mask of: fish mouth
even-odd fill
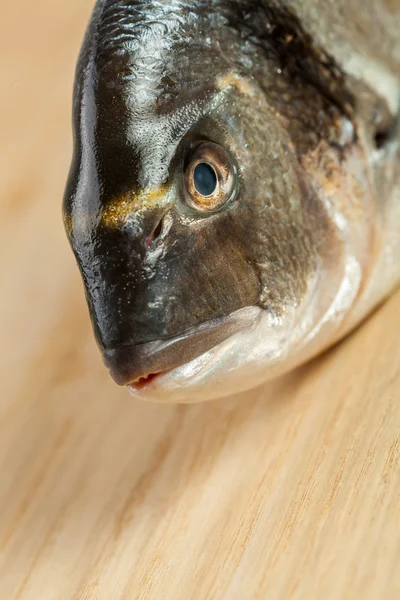
[[[104,350],[103,354],[104,362],[110,372],[111,377],[117,384],[122,386],[126,385],[140,391],[152,383],[163,374],[191,361],[208,351],[236,333],[251,326],[254,322],[254,310],[246,308],[235,312],[226,317],[208,322],[168,340],[159,340],[138,344],[126,344],[113,348]]]

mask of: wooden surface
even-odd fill
[[[70,99],[74,62],[92,1],[80,0],[34,2],[23,0],[3,6],[0,24],[1,233],[0,238],[1,287],[0,522],[0,600],[50,600],[254,600],[396,600],[400,598],[400,480],[399,457],[400,409],[400,295],[395,296],[339,347],[295,373],[249,394],[205,405],[172,407],[138,403],[110,381],[93,342],[80,279],[62,229],[60,204],[70,157]]]

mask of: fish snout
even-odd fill
[[[103,356],[105,365],[108,368],[113,379],[117,384],[122,386],[131,384],[142,379],[163,371],[168,370],[168,360],[165,351],[163,352],[161,347],[157,348],[157,342],[151,342],[142,344],[123,346],[111,349],[104,350]]]
[[[195,329],[170,339],[153,341],[137,344],[125,344],[110,348],[105,348],[103,352],[104,362],[115,382],[120,385],[130,385],[145,380],[151,376],[168,371],[183,365],[199,357],[227,339],[234,334],[252,325],[254,321],[254,312],[250,309],[244,309],[230,316],[204,324]]]
[[[135,345],[122,346],[104,351],[104,361],[109,370],[112,377],[118,385],[129,385],[159,373],[169,371],[194,359],[210,349],[229,335],[224,327],[225,332],[217,331],[184,336],[170,340],[149,342]]]

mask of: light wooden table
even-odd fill
[[[399,457],[400,411],[400,295],[395,296],[349,339],[307,367],[250,394],[200,406],[161,406],[138,403],[110,381],[94,345],[78,273],[61,226],[60,205],[71,152],[70,129],[70,99],[74,62],[92,1],[20,0],[1,8],[0,63],[1,224],[0,247],[1,279],[0,530],[0,600],[276,600],[396,600],[400,598],[400,480]]]

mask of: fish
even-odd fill
[[[394,0],[99,0],[94,7],[77,64],[73,102],[74,151],[63,203],[64,226],[80,270],[95,337],[112,379],[142,400],[169,403],[200,402],[243,392],[292,370],[329,348],[349,333],[398,286],[400,278],[400,2]]]

